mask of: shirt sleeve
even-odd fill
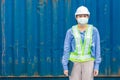
[[[69,55],[71,47],[70,45],[71,43],[71,29],[69,29],[66,34],[66,36],[64,42],[64,50],[62,60],[63,69],[66,70],[68,70],[68,65]]]
[[[95,56],[94,69],[99,70],[99,65],[101,62],[101,57],[100,44],[100,38],[99,33],[96,27],[95,29]]]

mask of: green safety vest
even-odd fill
[[[75,41],[75,51],[70,53],[70,55],[69,60],[73,62],[84,62],[94,60],[93,56],[92,58],[91,56],[91,52],[92,38],[93,26],[92,25],[88,25],[85,33],[84,42],[82,42],[81,35],[80,36],[80,31],[78,30],[78,26],[76,25],[72,27],[72,30]]]

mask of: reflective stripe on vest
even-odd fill
[[[80,31],[78,30],[78,26],[76,25],[77,26],[73,26],[72,29],[73,34],[75,41],[75,46],[76,44],[75,49],[75,51],[70,53],[70,58],[68,58],[72,61],[82,62],[92,60],[93,60],[95,59],[91,57],[91,51],[92,37],[93,26],[92,25],[88,25],[85,33],[84,42],[82,42]]]

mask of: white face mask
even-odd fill
[[[83,25],[88,23],[88,18],[83,18],[85,17],[81,18],[77,18],[77,20],[78,24],[79,24]]]

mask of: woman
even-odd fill
[[[77,21],[78,24],[73,26],[67,31],[64,43],[64,51],[62,61],[63,66],[64,70],[64,73],[67,77],[68,75],[68,64],[69,60],[73,62],[74,64],[72,68],[71,77],[70,75],[70,80],[93,80],[93,77],[98,75],[99,69],[99,65],[101,61],[100,50],[100,42],[99,33],[96,27],[92,26],[93,25],[88,24],[89,16],[90,18],[90,13],[88,9],[84,6],[80,6],[80,8],[79,6],[75,13],[75,17]]]

